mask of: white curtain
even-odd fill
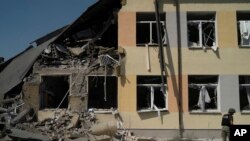
[[[239,21],[240,30],[241,38],[241,45],[250,45],[250,21]]]
[[[205,103],[210,103],[211,101],[209,94],[205,86],[202,86],[200,90],[198,104],[197,102],[198,107],[200,107],[202,111],[205,111]]]

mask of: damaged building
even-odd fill
[[[100,140],[113,138],[119,140],[155,140],[159,138],[173,138],[177,137],[192,138],[220,138],[221,116],[231,107],[236,109],[234,124],[248,124],[250,109],[250,64],[248,60],[250,43],[250,3],[243,0],[233,3],[229,0],[222,1],[218,0],[213,1],[205,0],[196,1],[192,0],[99,0],[71,24],[50,33],[32,42],[28,48],[14,57],[0,64],[0,105],[1,127],[9,137],[14,138],[44,140],[76,139],[81,138],[88,140]],[[22,137],[27,132],[26,136]]]

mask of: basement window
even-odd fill
[[[151,45],[158,45],[157,29],[156,22],[155,13],[137,13],[136,16],[136,40],[137,46],[145,46],[145,44]],[[166,44],[166,30],[165,17],[165,13],[161,13],[160,15],[161,33],[163,40],[163,44]]]
[[[240,91],[240,110],[243,112],[250,112],[250,76],[239,76],[239,82],[240,88],[239,93]]]
[[[188,39],[188,46],[191,48],[202,48],[204,49],[211,48],[216,51],[217,49],[216,29],[215,22],[215,13],[204,13],[200,12],[202,13],[188,13],[187,16],[187,21]]]
[[[237,12],[237,23],[238,39],[238,45],[242,47],[250,47],[250,12]]]
[[[51,108],[67,108],[68,106],[68,96],[64,96],[69,94],[69,76],[65,75],[57,75],[55,76],[42,76],[42,81],[40,85],[40,109]]]
[[[91,109],[91,108],[96,109],[102,110],[106,109],[117,108],[117,85],[117,77],[113,76],[89,76],[88,79],[88,108]],[[106,83],[105,81],[106,79]]]
[[[189,110],[192,112],[218,112],[218,93],[217,89],[218,85],[218,76],[214,75],[190,75],[192,76],[188,76],[188,94]]]
[[[167,110],[167,106],[166,108],[167,102],[167,89],[166,80],[164,76],[164,88],[162,88],[162,83],[161,76],[137,76],[137,111],[139,112],[158,111],[158,115],[159,113],[159,111],[166,110]]]

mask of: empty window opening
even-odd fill
[[[60,105],[59,109],[60,108],[67,108],[68,106],[68,96],[65,97],[66,94],[70,94],[68,93],[69,89],[69,76],[63,75],[59,75],[61,76],[42,76],[42,81],[40,87],[40,107],[41,109],[48,108],[56,108]]]
[[[188,39],[188,45],[189,47],[204,48],[211,48],[216,50],[217,49],[216,38],[215,18],[215,13],[188,13],[187,16],[187,21]]]
[[[240,110],[243,111],[250,111],[250,76],[239,76],[240,93]]]
[[[157,29],[155,15],[155,13],[137,13],[136,18],[136,42],[138,46],[145,46],[145,44],[153,45],[157,45],[158,44]],[[163,40],[163,44],[166,44],[166,34],[165,13],[161,13],[160,16],[161,32],[161,33]]]
[[[105,82],[105,76],[89,76],[88,79],[88,108],[103,109],[117,108],[117,77],[113,76],[106,76],[106,85]]]
[[[243,46],[248,46],[249,48],[250,44],[250,13],[249,11],[247,12],[237,12],[237,24],[238,40],[238,45]]]
[[[211,110],[218,110],[218,96],[217,92],[218,80],[218,76],[214,76],[210,75],[206,76],[200,76],[196,75],[198,76],[189,76],[188,79],[188,94],[189,110],[192,111],[201,111],[203,112]]]
[[[164,83],[164,88],[162,88],[161,79],[161,77],[159,76],[137,76],[137,111],[153,111],[166,110],[166,101],[167,89],[166,80]]]

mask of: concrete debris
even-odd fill
[[[60,141],[83,140],[89,141],[118,140],[130,141],[149,140],[153,140],[152,138],[148,138],[138,137],[135,136],[124,128],[118,130],[118,126],[122,120],[119,120],[119,113],[116,109],[111,109],[114,116],[117,121],[102,122],[100,123],[91,109],[87,112],[82,112],[78,113],[76,112],[72,112],[66,109],[51,110],[47,109],[45,110],[39,111],[39,115],[43,117],[38,120],[28,120],[30,116],[31,110],[33,109],[29,108],[22,111],[16,115],[12,115],[6,114],[5,117],[1,118],[0,127],[0,140],[4,140],[8,141],[13,139],[14,140],[24,140],[47,141]],[[1,110],[5,112],[9,110]]]
[[[36,47],[31,47],[19,55],[15,57],[11,63],[0,72],[0,140],[12,140],[53,141],[69,141],[74,140],[99,141],[120,140],[127,141],[148,140],[141,137],[137,137],[124,128],[122,119],[117,109],[116,99],[116,93],[111,93],[109,84],[118,83],[116,79],[110,78],[115,76],[125,75],[125,57],[126,53],[124,48],[118,46],[118,37],[117,39],[118,27],[117,14],[122,5],[126,5],[126,0],[100,0],[86,11],[74,22],[70,25],[57,30],[35,41]],[[111,118],[113,115],[114,120],[102,120],[101,116],[96,116],[95,112],[100,114],[109,113]],[[93,92],[88,88],[97,89],[98,85],[102,85],[103,89]],[[105,100],[99,99],[95,93],[103,94]],[[96,19],[96,14],[102,17]],[[91,95],[95,94],[91,99]],[[90,78],[93,79],[91,83]]]
[[[11,124],[14,125],[16,124],[25,118],[26,115],[30,113],[32,109],[31,108],[27,108],[29,109],[26,109],[19,113],[16,117],[11,120]]]
[[[91,134],[99,136],[102,135],[114,136],[117,130],[117,123],[113,122],[114,121],[109,121],[109,122],[97,124],[92,126],[89,131]]]
[[[80,47],[72,48],[68,47],[67,49],[69,50],[72,55],[77,56],[81,55],[85,50],[84,48]]]
[[[39,141],[37,140],[42,141],[50,141],[50,139],[45,135],[44,135],[37,133],[27,131],[18,129],[11,129],[9,135],[8,133],[9,138],[10,138],[14,140],[35,140]]]

